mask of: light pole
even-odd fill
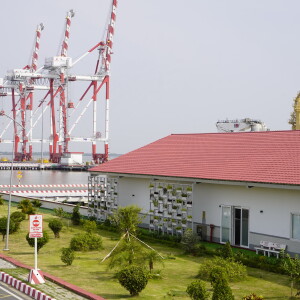
[[[12,187],[13,169],[13,165],[15,153],[14,146],[15,148],[15,140],[13,136],[12,156],[11,161],[10,184],[9,191],[9,193],[8,209],[7,218],[7,226],[6,233],[5,246],[3,250],[4,251],[9,251],[8,242],[9,244],[9,236],[10,218],[11,201]],[[0,112],[0,116],[5,116],[10,119],[17,124],[23,128],[21,129],[25,129],[20,123],[16,121],[11,117],[6,114],[2,111]]]

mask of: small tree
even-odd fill
[[[80,224],[81,216],[80,212],[79,211],[80,206],[78,205],[76,205],[73,210],[72,217],[71,215],[72,224],[74,225],[78,225]]]
[[[146,252],[145,253],[143,256],[145,261],[148,262],[149,270],[151,274],[154,267],[154,263],[157,262],[163,264],[163,259],[157,252],[153,250],[150,250]]]
[[[62,221],[59,219],[51,219],[48,224],[49,228],[53,231],[55,238],[59,238],[60,236],[60,234],[59,234],[62,229],[63,225]]]
[[[186,291],[192,300],[205,300],[209,299],[210,293],[207,291],[206,286],[204,281],[198,280],[189,284]]]
[[[72,249],[68,248],[62,248],[62,252],[61,257],[62,262],[69,266],[70,265],[72,265],[72,263],[75,257],[75,253]]]
[[[148,277],[146,272],[141,267],[137,266],[130,266],[123,269],[119,272],[117,273],[117,277],[121,285],[130,292],[130,295],[135,296],[139,295],[139,294],[146,286],[148,282]]]
[[[300,279],[300,260],[297,254],[294,259],[289,256],[291,255],[287,254],[286,253],[283,263],[283,267],[284,269],[290,277],[291,285],[291,298],[293,295],[293,290],[295,282]]]
[[[19,202],[17,208],[20,209],[21,209],[21,211],[25,214],[29,216],[29,215],[34,214],[36,210],[33,206],[29,199],[23,199],[23,200]]]
[[[1,218],[0,219],[0,234],[1,232],[3,239],[2,238],[3,242],[5,237],[6,236],[7,230],[7,217],[3,217]],[[18,226],[16,224],[13,219],[10,219],[9,232],[9,234],[13,233],[17,230]]]
[[[139,216],[139,214],[141,210],[142,209],[135,205],[132,205],[124,207],[119,207],[114,213],[111,218],[110,218],[113,223],[115,223],[119,230],[119,231],[124,233],[131,232],[129,233],[135,234],[139,224],[140,224],[142,220]]]
[[[59,208],[54,208],[53,211],[55,215],[61,218],[63,218],[66,214],[66,213],[63,209],[62,207],[57,207]]]
[[[232,291],[229,285],[227,280],[223,277],[221,276],[214,282],[213,287],[213,291],[212,300],[234,300],[234,295],[233,297]]]
[[[43,231],[43,237],[41,238],[37,238],[37,251],[39,252],[40,249],[47,243],[48,243],[49,239],[49,234],[48,236],[47,232]],[[29,237],[29,233],[27,233],[26,237],[27,243],[28,241],[29,246],[34,247],[35,243],[34,240],[36,239]]]
[[[191,229],[187,229],[183,234],[181,242],[182,246],[186,253],[194,253],[197,247],[195,246],[199,243],[200,239],[198,235],[194,233]]]

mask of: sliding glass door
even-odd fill
[[[231,239],[231,226],[232,221],[231,218],[231,207],[229,206],[222,206],[221,221],[221,243],[226,243],[228,240],[230,243]]]

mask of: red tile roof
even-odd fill
[[[263,132],[223,133],[191,134],[173,134],[107,162],[89,170],[106,173],[133,174],[189,178],[219,180],[239,181],[284,184],[300,184],[300,131],[269,131]]]

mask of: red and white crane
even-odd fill
[[[41,139],[33,138],[34,129],[38,124],[42,115],[49,106],[50,110],[50,137],[42,140],[50,143],[49,144],[50,161],[55,162],[60,162],[61,157],[69,151],[70,142],[88,142],[92,144],[92,156],[95,163],[102,163],[108,160],[109,124],[110,78],[110,67],[114,36],[117,4],[117,0],[112,0],[110,13],[105,40],[99,42],[77,59],[72,62],[72,58],[68,56],[69,43],[71,20],[74,16],[73,10],[68,11],[65,24],[64,37],[61,47],[60,54],[46,59],[44,67],[37,71],[37,61],[38,55],[40,34],[42,27],[37,30],[35,48],[33,53],[31,66],[21,69],[16,69],[8,73],[6,77],[6,87],[11,89],[13,118],[15,121],[19,113],[20,115],[22,128],[21,139],[18,133],[16,123],[14,129],[14,136],[16,159],[19,160],[30,159],[32,156],[32,143],[41,142]],[[71,74],[71,68],[96,49],[99,51],[98,57],[93,75],[77,75]],[[73,131],[82,120],[82,117],[86,114],[91,103],[93,103],[92,112],[92,129],[84,131],[90,132],[90,136],[74,136]],[[69,98],[69,82],[75,81],[88,81],[89,85],[75,105]],[[105,111],[104,123],[101,127],[105,131],[104,135],[99,133],[99,123],[97,117],[97,109],[98,94],[105,85],[105,107],[101,108]],[[38,106],[34,108],[33,95],[33,90],[47,90],[47,92]],[[97,142],[104,142],[104,153],[97,153]],[[30,112],[29,125],[25,114],[26,108]],[[22,147],[22,152],[18,153],[18,145],[21,141]],[[47,103],[46,107],[40,113],[42,103]],[[27,154],[26,150],[27,142],[29,145],[29,150]],[[16,103],[16,96],[20,96],[20,100]],[[85,99],[87,95],[91,95],[88,100]],[[20,110],[16,109],[19,104]],[[25,129],[29,127],[28,133]],[[39,116],[34,120],[35,115]]]

